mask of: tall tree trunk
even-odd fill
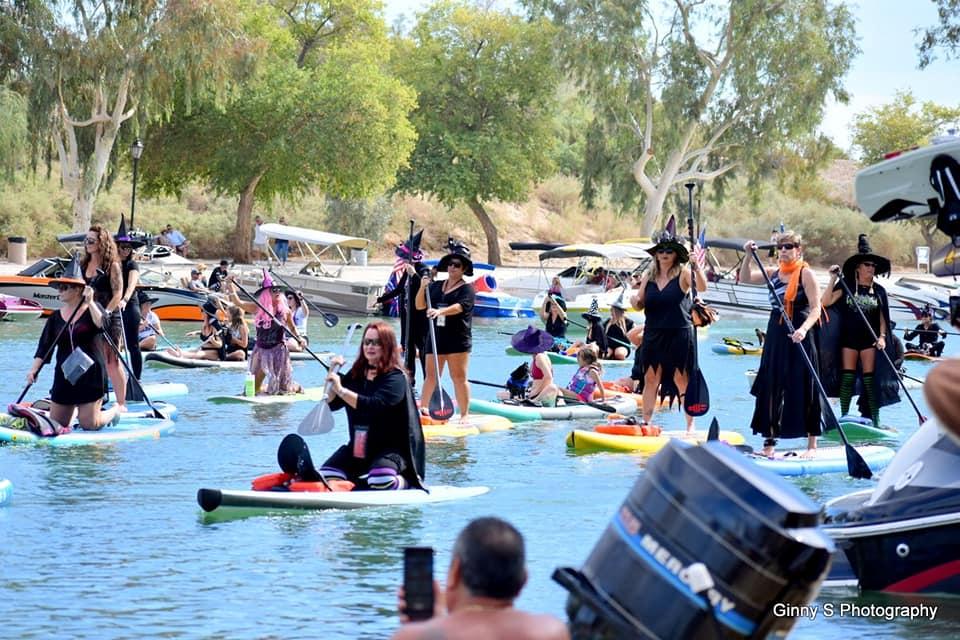
[[[498,232],[496,227],[480,202],[476,197],[472,197],[466,202],[480,222],[487,240],[488,255],[487,262],[493,265],[499,266],[502,264],[499,246]]]
[[[252,221],[252,212],[255,200],[255,190],[266,171],[262,171],[249,181],[240,194],[237,212],[233,246],[233,259],[247,264],[251,261],[252,253],[253,226]]]

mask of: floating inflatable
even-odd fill
[[[723,338],[721,343],[716,343],[711,346],[712,352],[723,355],[762,355],[762,347],[749,342],[745,342],[731,338]]]

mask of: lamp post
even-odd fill
[[[131,202],[130,225],[131,233],[135,229],[134,222],[136,191],[138,167],[138,163],[143,151],[144,146],[138,137],[131,145],[130,150],[133,161],[133,177]]]

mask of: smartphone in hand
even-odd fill
[[[434,550],[430,547],[404,547],[404,595],[406,603],[406,613],[411,621],[425,620],[431,618],[434,612],[433,565]]]

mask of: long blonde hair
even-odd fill
[[[682,269],[682,263],[680,262],[678,254],[674,251],[674,263],[667,273],[668,280],[671,280],[679,275]],[[648,280],[657,280],[661,274],[659,261],[658,261],[655,256],[647,272]]]

